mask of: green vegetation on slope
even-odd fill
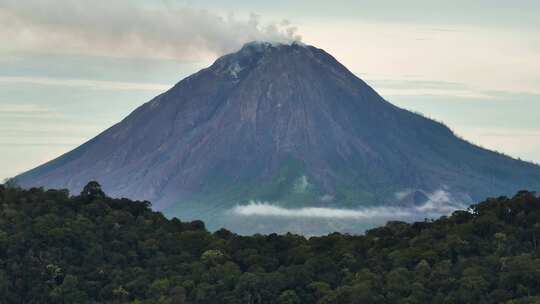
[[[419,223],[390,222],[386,226],[368,231],[364,236],[335,234],[307,239],[297,235],[239,236],[225,230],[209,233],[200,221],[185,223],[176,219],[168,220],[160,213],[151,211],[148,203],[106,197],[97,183],[89,183],[79,196],[70,197],[66,191],[34,189],[26,190],[0,185],[0,303],[321,303],[538,303],[540,291],[540,198],[529,192],[522,191],[510,199],[503,197],[489,200],[471,207],[471,212],[457,211],[451,216]]]

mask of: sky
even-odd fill
[[[540,15],[540,1],[465,0],[445,1],[432,0],[324,1],[230,1],[208,0],[204,1],[108,0],[85,1],[79,0],[0,0],[0,179],[14,176],[73,149],[122,119],[137,107],[189,75],[209,65],[219,56],[239,49],[243,43],[255,40],[286,42],[297,40],[324,49],[373,87],[387,100],[399,106],[443,122],[460,136],[476,144],[519,158],[540,163]]]

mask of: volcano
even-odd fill
[[[540,186],[540,167],[481,148],[459,138],[445,125],[392,105],[325,51],[302,43],[280,44],[255,42],[244,45],[239,51],[219,58],[210,66],[182,80],[169,90],[141,106],[120,122],[74,150],[17,177],[19,184],[24,187],[66,188],[77,194],[89,180],[97,180],[109,195],[151,201],[155,209],[164,211],[167,216],[204,219],[211,228],[223,226],[234,230],[241,220],[232,221],[226,219],[233,207],[252,201],[270,202],[284,208],[320,207],[353,209],[386,206],[420,206],[430,201],[434,193],[444,193],[448,203],[468,203],[491,196],[512,194],[521,189],[537,190]],[[266,232],[275,231],[275,225],[256,228],[242,228]]]

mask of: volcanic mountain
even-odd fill
[[[218,227],[230,208],[253,200],[272,202],[286,208],[314,207],[355,208],[373,206],[400,206],[421,205],[429,201],[433,193],[443,191],[449,202],[469,202],[487,197],[513,193],[523,188],[537,191],[540,187],[540,167],[481,148],[456,137],[450,129],[442,124],[395,106],[385,100],[370,87],[323,50],[299,43],[285,44],[254,42],[245,45],[237,52],[220,57],[210,66],[182,80],[173,87],[137,109],[123,120],[74,150],[17,177],[18,182],[24,187],[66,188],[77,193],[89,180],[97,180],[110,195],[151,201],[156,209],[164,210],[167,215],[205,219],[213,227]]]

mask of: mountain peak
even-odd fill
[[[295,47],[300,47],[307,48],[307,45],[300,41],[294,41],[286,43],[282,42],[262,41],[256,40],[249,42],[245,43],[240,50],[240,52],[244,51],[245,52],[262,52],[266,51],[270,49],[280,48]]]
[[[252,68],[256,66],[263,60],[271,54],[278,52],[288,53],[286,51],[294,50],[299,51],[301,50],[309,52],[310,48],[314,48],[298,41],[294,41],[289,43],[262,41],[253,41],[244,44],[238,52],[231,53],[218,58],[212,67],[217,74],[222,74],[228,76],[233,79],[239,79],[244,74]]]

